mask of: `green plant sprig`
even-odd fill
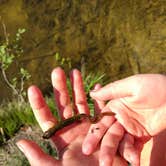
[[[15,36],[14,40],[9,40],[9,35],[7,32],[5,23],[3,22],[1,18],[0,19],[3,29],[5,40],[0,45],[0,67],[3,78],[7,86],[11,89],[13,96],[17,98],[18,102],[21,103],[25,100],[26,92],[24,91],[24,87],[25,81],[29,80],[31,76],[27,70],[21,67],[18,75],[10,79],[9,78],[7,71],[12,64],[17,61],[18,57],[22,56],[23,54],[23,49],[21,43],[22,39],[22,35],[24,34],[26,30],[24,29],[19,28]]]

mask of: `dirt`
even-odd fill
[[[33,140],[41,146],[48,150],[51,148],[48,141],[42,139],[42,131],[37,127],[32,127],[28,126],[30,127],[25,127],[21,129],[18,133],[16,133],[14,137],[8,140],[4,145],[0,147],[0,166],[14,166],[12,165],[21,166],[29,166],[29,164],[25,157],[19,149],[17,148],[16,143],[18,140],[23,139],[28,139]]]

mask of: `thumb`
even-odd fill
[[[21,139],[23,140],[20,140],[16,143],[18,147],[24,154],[27,158],[31,166],[36,166],[38,165],[43,166],[47,165],[48,166],[57,166],[59,162],[50,156],[44,153],[40,147],[35,143],[29,140]]]
[[[93,90],[90,92],[90,96],[95,99],[101,100],[102,101],[120,98],[124,97],[128,97],[133,95],[134,91],[134,86],[136,82],[134,78],[136,76],[132,76],[121,80],[116,81],[112,83],[110,83],[103,87],[97,90]]]

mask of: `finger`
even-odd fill
[[[123,158],[117,154],[114,158],[112,166],[129,166],[128,162]]]
[[[90,128],[88,133],[91,133],[89,134],[88,134],[83,143],[82,148],[83,153],[87,154],[88,155],[94,151],[97,146],[98,142],[99,142],[101,137],[102,137],[102,134],[106,131],[106,127],[102,124],[99,123],[98,127],[97,124],[92,124]],[[103,101],[95,100],[94,101],[94,114],[98,114],[100,113],[102,109],[105,105]],[[101,85],[100,84],[96,84],[94,87],[94,89],[100,89],[101,87]],[[100,133],[99,131],[98,136],[96,136],[92,133],[96,132],[96,130],[99,130],[100,128]]]
[[[43,131],[45,131],[49,129],[50,127],[54,126],[57,122],[57,121],[52,114],[47,105],[44,99],[40,90],[35,86],[32,86],[28,88],[28,98],[34,114],[39,124]]]
[[[94,152],[96,149],[103,136],[107,130],[112,124],[115,120],[115,118],[114,117],[106,116],[102,118],[98,123],[94,124],[91,125],[87,135],[86,136],[83,142],[82,146],[82,150],[85,155],[88,155]]]
[[[99,100],[94,100],[94,108],[95,110],[94,111],[97,116],[98,113],[99,115],[102,109],[103,107],[104,109],[105,103],[106,102]],[[96,84],[94,87],[94,90],[97,90],[101,88],[102,86],[100,84]]]
[[[76,69],[75,69],[71,72],[70,76],[72,87],[73,93],[74,103],[76,111],[76,112],[88,114],[90,113],[89,110],[86,98],[86,95],[84,91],[83,82],[81,75],[81,73]]]
[[[106,118],[104,121],[102,118],[102,121],[97,123],[98,124],[93,124],[91,125],[87,135],[84,140],[83,144],[82,145],[82,150],[84,154],[88,155],[92,153],[97,147],[97,146],[106,130],[107,130],[108,127],[105,125],[106,121]],[[94,106],[95,112],[93,113],[98,114],[99,114],[104,106],[105,106],[105,102],[103,101],[98,100],[94,100]],[[96,84],[94,87],[94,89],[98,89],[102,87],[101,86],[100,84]],[[112,123],[112,119],[109,119],[109,122]]]
[[[100,165],[112,165],[114,157],[115,157],[119,144],[119,143],[123,136],[124,132],[124,130],[122,126],[116,121],[107,131],[103,138],[101,143],[99,159]]]
[[[64,71],[59,67],[58,67],[53,70],[51,75],[53,88],[54,92],[55,99],[58,109],[59,109],[59,113],[62,119],[68,118],[72,116],[72,114],[73,114],[71,105],[70,100],[69,94],[67,88],[66,77]]]
[[[44,153],[39,146],[35,143],[29,140],[25,140],[26,139],[22,140],[21,139],[18,143],[17,141],[17,145],[19,148],[24,154],[27,158],[31,166],[38,166],[36,165],[45,166],[54,166],[59,165],[59,161],[56,160],[50,156]]]
[[[120,80],[114,82],[109,84],[98,90],[91,91],[90,94],[91,97],[99,100],[107,100],[119,98],[132,96],[134,92],[135,84],[134,85],[135,79],[132,78],[135,76],[133,76]]]
[[[123,138],[119,146],[119,151],[121,155],[122,156],[129,162],[134,166],[139,166],[140,164],[140,153],[138,149],[134,146],[135,143],[134,138],[133,136],[127,133],[126,133]]]
[[[88,155],[94,152],[97,147],[97,146],[102,138],[104,134],[110,125],[114,122],[115,118],[113,117],[104,117],[102,120],[97,123],[91,125],[87,135],[84,140],[82,146],[82,150],[84,154]],[[94,101],[95,111],[96,114],[99,114],[104,107],[105,106],[105,102],[100,100],[95,99]],[[94,88],[96,90],[101,88],[101,86],[100,84],[96,84]],[[107,111],[106,108],[105,111]]]

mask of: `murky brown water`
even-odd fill
[[[165,73],[166,69],[166,5],[164,1],[144,0],[127,1],[119,0],[107,0],[103,1],[97,0],[90,1],[60,0],[53,1],[49,0],[44,1],[40,0],[6,0],[0,1],[0,14],[6,25],[9,33],[13,36],[18,28],[27,28],[23,41],[24,51],[24,56],[20,58],[19,65],[21,65],[28,69],[32,76],[32,78],[29,84],[33,83],[39,85],[42,89],[46,89],[50,84],[50,71],[60,63],[55,60],[54,54],[57,52],[63,57],[71,59],[71,64],[72,68],[78,68],[84,70],[86,74],[90,72],[99,73],[97,72],[106,73],[107,79],[111,81],[114,80],[138,73]],[[0,75],[0,100],[10,95]],[[16,73],[15,66],[13,66],[8,72],[10,77]],[[67,71],[70,69],[66,61],[64,67]],[[2,28],[0,28],[0,36],[2,40]]]

